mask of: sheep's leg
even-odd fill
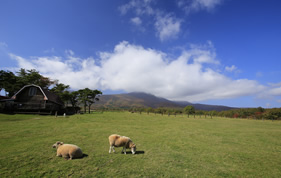
[[[67,160],[71,160],[72,158],[73,157],[69,154],[65,154],[61,155],[63,158]]]
[[[115,152],[114,146],[110,146],[109,151],[110,154],[113,149],[114,154]]]
[[[113,146],[110,146],[109,151],[110,154],[113,148]]]
[[[126,153],[126,146],[122,148],[124,149],[122,150],[124,153],[125,155]]]

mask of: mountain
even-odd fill
[[[224,111],[233,109],[237,109],[237,108],[225,106],[217,105],[212,105],[200,104],[196,103],[196,104],[188,102],[184,102],[180,101],[181,102],[175,101],[174,102],[183,107],[188,106],[186,105],[190,105],[194,106],[195,109],[198,110],[213,111],[211,110],[220,111]]]
[[[137,107],[135,108],[144,107],[150,107],[154,108],[163,107],[180,108],[182,107],[173,102],[166,99],[157,97],[153,95],[145,93],[140,93],[135,92],[131,93],[124,94],[108,95],[103,95],[100,97],[100,101],[96,102],[94,107],[101,108],[99,107],[112,108],[130,108]]]
[[[107,108],[114,109],[121,108],[125,109],[132,108],[144,108],[148,107],[157,108],[161,107],[170,108],[183,108],[187,106],[188,105],[192,105],[197,110],[204,110],[208,111],[212,110],[221,111],[233,109],[235,108],[224,106],[211,105],[199,104],[194,104],[189,102],[177,101],[171,101],[164,98],[157,97],[151,94],[135,92],[131,93],[122,94],[108,95],[103,95],[101,96],[99,101],[95,103],[93,107],[98,108]]]

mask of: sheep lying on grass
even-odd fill
[[[130,148],[133,155],[134,153],[135,155],[136,150],[136,146],[129,137],[117,135],[118,134],[113,134],[109,136],[109,141],[110,147],[109,152],[110,154],[112,149],[114,153],[115,151],[114,147],[123,147],[122,152],[124,152],[125,155],[126,153],[126,148]]]
[[[54,146],[52,147],[57,149],[57,155],[55,156],[64,157],[66,159],[67,159],[71,160],[77,158],[82,158],[83,156],[82,150],[77,146],[72,144],[65,144],[62,142],[58,141],[53,145]]]

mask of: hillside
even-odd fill
[[[137,107],[135,108],[144,107],[150,107],[154,108],[163,107],[174,107],[172,108],[178,107],[182,107],[177,104],[173,102],[163,98],[159,98],[153,95],[144,93],[129,93],[127,94],[105,95],[100,96],[100,101],[95,103],[95,107],[100,108],[100,107],[111,108],[130,108]]]
[[[195,104],[188,102],[171,101],[164,98],[157,97],[153,95],[145,93],[140,93],[135,92],[131,93],[123,94],[107,95],[103,95],[100,97],[100,101],[96,102],[94,105],[95,108],[122,108],[126,109],[131,108],[144,108],[148,107],[157,108],[161,107],[172,108],[183,108],[188,105],[192,105],[194,106],[196,110],[206,110],[208,111],[213,110],[220,111],[234,109],[234,108],[229,107],[225,106],[209,105],[199,104]]]

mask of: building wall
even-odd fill
[[[40,89],[36,87],[28,87],[24,89],[17,95],[16,101],[17,100],[19,102],[34,102],[34,103],[44,100],[44,96]],[[35,93],[33,92],[34,90],[35,92]]]
[[[45,99],[44,101],[44,96],[40,89],[32,86],[33,87],[28,87],[23,89],[20,93],[17,94],[15,102],[15,108],[18,109],[22,110],[29,109],[36,110],[45,109],[46,103]]]

